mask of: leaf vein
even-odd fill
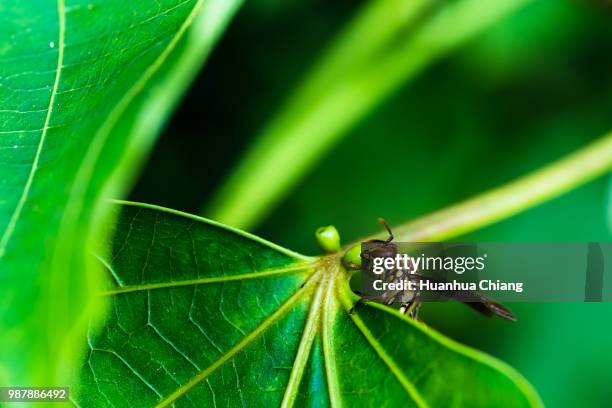
[[[427,407],[429,406],[423,397],[419,392],[411,381],[403,374],[401,370],[383,348],[358,315],[357,310],[352,313],[348,313],[351,307],[350,302],[347,298],[345,293],[343,291],[340,297],[341,297],[341,301],[347,313],[351,319],[377,354],[387,366],[402,386],[419,407]]]
[[[327,285],[327,290],[324,307],[323,308],[322,341],[325,366],[331,408],[342,407],[342,403],[339,386],[338,377],[336,370],[335,359],[332,337],[332,329],[334,316],[330,314],[334,309],[334,279],[330,278]]]
[[[309,281],[268,317],[250,332],[246,336],[212,364],[179,388],[158,403],[156,407],[159,408],[166,407],[174,403],[176,400],[184,395],[228,361],[230,360],[269,328],[273,324],[283,317],[306,292],[312,284],[316,283],[318,275],[311,277]]]
[[[234,275],[182,280],[171,282],[164,282],[138,285],[126,286],[116,289],[100,292],[101,296],[115,295],[147,290],[172,288],[176,287],[191,286],[212,283],[217,283],[233,281],[238,281],[248,279],[254,279],[278,275],[289,274],[296,272],[306,272],[311,269],[312,264],[300,264],[287,267],[265,270],[260,272],[256,272]]]
[[[29,195],[35,174],[36,173],[49,127],[56,96],[59,88],[59,84],[63,65],[65,41],[65,7],[64,0],[57,0],[57,8],[59,23],[59,38],[57,67],[46,116],[41,135],[30,171],[23,190],[0,241],[0,259],[4,254],[5,250],[8,243],[15,230],[18,219],[22,212]]]
[[[281,408],[286,408],[294,405],[300,383],[301,383],[305,367],[308,361],[313,342],[318,330],[318,322],[320,317],[321,301],[325,285],[321,283],[318,288],[314,299],[313,299],[298,349],[283,398]]]

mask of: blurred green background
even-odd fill
[[[346,242],[379,230],[375,217],[384,216],[393,226],[504,183],[576,149],[612,129],[612,4],[605,1],[538,0],[514,13],[429,68],[416,79],[405,84],[357,125],[289,194],[253,232],[282,245],[307,254],[319,253],[312,234],[317,226],[335,224]],[[258,0],[244,4],[159,141],[130,198],[199,214],[259,131],[279,109],[324,48],[360,5],[356,2]],[[612,352],[609,339],[612,332],[612,304],[541,304],[511,304],[519,319],[517,323],[484,318],[459,304],[434,304],[423,307],[424,320],[448,336],[495,355],[513,365],[532,382],[548,406],[612,406]],[[468,241],[612,241],[612,179],[609,175],[543,205],[460,239]]]

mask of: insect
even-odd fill
[[[345,255],[345,264],[350,269],[359,269],[362,265],[366,271],[375,258],[394,258],[398,253],[398,247],[393,242],[394,236],[390,228],[383,218],[377,219],[384,227],[390,236],[384,240],[377,239],[366,241],[371,244],[367,249],[360,252],[360,259],[357,259],[356,249],[350,249]],[[498,316],[505,319],[515,321],[516,317],[509,309],[492,299],[475,291],[466,290],[450,292],[435,291],[434,296],[439,299],[450,300],[458,300],[486,316]],[[379,295],[362,295],[351,310],[351,314],[359,304],[365,301],[375,301],[390,305],[397,302],[400,306],[399,311],[417,320],[422,302],[422,294],[417,290],[387,290]],[[385,282],[398,282],[405,280],[416,282],[422,281],[443,282],[445,280],[424,276],[418,272],[413,263],[406,269],[393,269],[384,271],[380,278]]]

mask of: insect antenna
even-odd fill
[[[380,217],[378,218],[378,222],[382,224],[386,230],[388,232],[389,236],[385,242],[387,243],[391,242],[394,238],[394,236],[390,228],[386,222],[384,218]]]

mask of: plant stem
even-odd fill
[[[412,242],[442,240],[452,238],[507,218],[566,192],[612,170],[612,131],[600,139],[546,166],[507,184],[493,189],[459,204],[448,207],[408,223],[393,228],[396,241]],[[382,233],[364,239],[385,238],[386,234]]]
[[[267,126],[214,199],[207,212],[209,217],[240,228],[249,228],[266,215],[284,196],[352,127],[405,81],[416,76],[432,62],[477,34],[530,0],[506,0],[493,2],[482,0],[463,0],[447,4],[406,38],[404,32],[431,1],[400,2],[391,7],[389,0],[379,0],[368,7],[349,28],[290,100],[285,108]],[[400,10],[399,3],[405,5],[402,13],[393,10]],[[374,35],[380,27],[381,33]]]

